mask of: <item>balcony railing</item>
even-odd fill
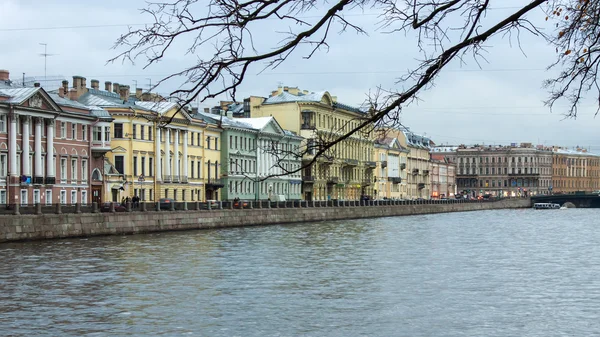
[[[372,179],[363,179],[363,180],[361,184],[363,186],[370,186],[372,183]]]
[[[401,171],[402,170],[406,169],[406,163],[401,163],[400,166]]]
[[[419,169],[413,169],[412,172],[413,175],[417,175],[419,173]]]
[[[163,182],[171,182],[172,180],[172,176],[170,175],[163,175]]]
[[[397,184],[402,182],[402,178],[400,177],[388,177],[388,181],[393,182],[391,183],[395,183]]]
[[[375,161],[365,161],[365,166],[371,168],[375,168],[377,165]]]
[[[181,176],[180,178],[180,182],[183,183],[188,183],[188,177],[186,176]]]
[[[302,176],[302,181],[306,183],[314,183],[315,179],[315,177],[313,176]]]
[[[44,184],[44,177],[34,177],[33,179],[33,183],[36,184]]]
[[[315,125],[313,124],[307,123],[305,123],[301,125],[301,129],[304,130],[312,130],[316,129]]]
[[[327,180],[327,184],[338,184],[339,182],[339,177],[329,177]]]
[[[429,170],[423,170],[423,175],[429,175]]]
[[[353,159],[345,159],[344,163],[348,166],[357,166],[359,162],[357,161],[359,160]]]
[[[418,185],[418,189],[424,189],[425,187],[425,183],[419,183]]]
[[[173,182],[179,182],[180,180],[180,176],[178,175],[173,175]]]
[[[382,162],[381,160],[381,166],[382,168],[386,168],[388,164],[387,160],[383,160]]]
[[[224,187],[224,182],[220,179],[216,179],[210,178],[206,180],[206,187],[209,188],[215,189],[216,188],[220,188]]]
[[[541,174],[537,173],[510,173],[507,175],[512,176],[522,176],[531,177],[538,176]]]
[[[56,184],[56,177],[45,177],[45,184]]]

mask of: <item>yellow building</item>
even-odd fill
[[[375,141],[375,158],[377,162],[375,193],[378,199],[402,199],[406,198],[408,189],[407,180],[407,162],[409,150],[401,146],[397,138],[387,137],[381,137]]]
[[[303,137],[303,165],[312,161],[321,143],[330,142],[358,125],[361,118],[365,117],[365,112],[357,108],[339,103],[336,98],[325,91],[317,93],[290,87],[280,87],[267,98],[253,97],[247,100],[250,105],[250,113],[252,117],[274,116],[283,129],[291,131]],[[373,192],[375,161],[373,161],[374,143],[372,134],[356,133],[334,146],[309,167],[303,170],[303,199],[308,200],[357,200],[363,195],[371,196]]]
[[[99,90],[97,81],[92,80],[92,89],[85,88],[85,79],[82,77],[81,88],[76,88],[80,94],[77,101],[86,104],[102,107],[107,110],[113,119],[110,129],[112,151],[105,155],[105,169],[102,173],[105,187],[104,201],[120,201],[127,197],[139,196],[142,201],[157,201],[161,198],[169,198],[178,201],[203,201],[209,199],[219,199],[220,177],[219,149],[220,145],[220,132],[219,128],[191,115],[175,103],[166,101],[152,102],[139,100],[145,97],[161,98],[155,95],[143,95],[139,89],[134,96],[129,94],[129,87],[109,82],[105,82],[105,90]]]

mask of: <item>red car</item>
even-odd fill
[[[116,203],[114,203],[115,212],[126,212],[127,210],[127,208],[119,203],[114,202]],[[100,208],[100,212],[110,212],[110,202],[106,202],[108,203],[103,203]]]

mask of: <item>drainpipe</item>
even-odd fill
[[[6,206],[7,210],[9,208],[11,195],[10,190],[11,192],[10,183],[10,176],[9,172],[11,163],[10,155],[11,154],[7,155],[6,186]],[[10,119],[14,114],[14,106],[13,104],[9,104],[9,113],[8,113],[6,126],[7,130],[7,139],[8,143],[7,149],[9,145],[10,147],[10,139],[11,135],[9,123],[10,123]]]

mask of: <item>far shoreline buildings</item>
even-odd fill
[[[29,88],[16,87],[11,83],[8,70],[0,70],[0,204],[61,204],[118,202],[137,195],[142,201],[155,202],[164,198],[180,201],[233,200],[300,200],[417,199],[492,196],[515,197],[539,194],[588,192],[600,190],[600,156],[578,148],[573,150],[522,143],[505,146],[476,145],[438,146],[429,138],[415,133],[406,127],[357,133],[344,140],[313,161],[322,144],[344,134],[357,125],[368,114],[364,109],[343,104],[327,91],[316,93],[297,88],[280,86],[266,97],[252,96],[240,102],[222,102],[218,107],[202,112],[165,100],[159,95],[106,81],[102,91],[99,81],[92,79],[88,88],[85,77],[73,76],[71,87],[66,79],[59,89],[48,92],[38,84]]]

